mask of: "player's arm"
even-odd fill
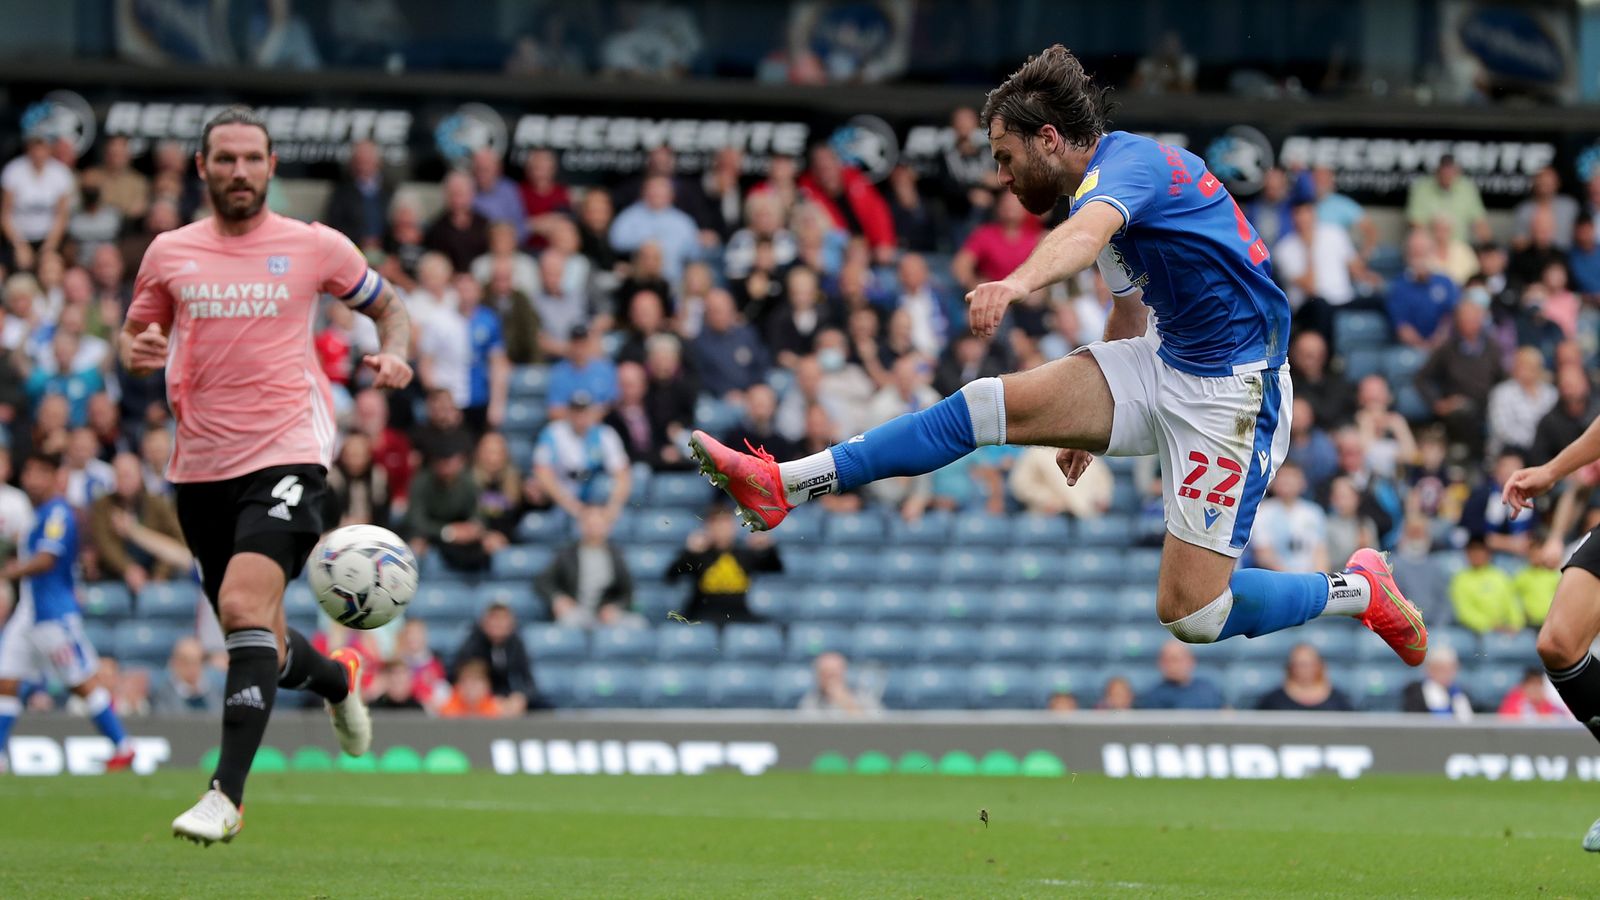
[[[1543,465],[1518,470],[1508,480],[1503,489],[1503,500],[1510,509],[1513,519],[1523,508],[1531,508],[1533,499],[1546,493],[1557,483],[1578,469],[1600,458],[1600,418],[1596,418],[1584,432],[1553,459]]]
[[[354,308],[372,320],[377,327],[380,343],[379,352],[363,357],[363,364],[375,371],[374,386],[383,389],[398,389],[407,386],[414,375],[406,360],[411,340],[411,325],[408,312],[392,286],[374,273],[368,273],[371,278],[378,279],[380,283],[375,296]]]
[[[1115,233],[1125,226],[1123,214],[1109,202],[1085,202],[1067,221],[1047,234],[1023,263],[1006,279],[979,285],[965,296],[969,306],[969,321],[974,332],[985,335],[993,333],[1011,304],[1045,287],[1073,276],[1092,265]]]
[[[31,556],[26,560],[15,559],[0,568],[0,579],[8,580],[15,580],[37,576],[49,571],[55,566],[57,558],[55,554],[47,551],[40,551]]]
[[[1111,341],[1140,337],[1146,333],[1148,325],[1148,309],[1142,300],[1142,291],[1136,290],[1134,293],[1114,298],[1111,309],[1108,315],[1102,340]]]

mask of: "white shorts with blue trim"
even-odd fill
[[[1247,543],[1258,506],[1272,477],[1288,453],[1293,390],[1287,366],[1214,377],[1192,375],[1175,369],[1158,356],[1159,338],[1149,334],[1140,338],[1096,343],[1079,350],[1090,352],[1107,380],[1115,405],[1108,456],[1159,455],[1163,473],[1164,509],[1168,532],[1181,540],[1237,559]]]
[[[35,621],[31,603],[23,602],[18,605],[0,633],[0,679],[22,681],[52,674],[67,687],[74,688],[87,682],[98,670],[98,657],[82,626],[81,616],[72,613],[60,619]]]

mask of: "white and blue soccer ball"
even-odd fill
[[[378,628],[400,615],[416,593],[418,582],[418,563],[409,546],[391,531],[374,525],[352,525],[339,528],[326,535],[313,551],[307,567],[310,586],[323,610],[337,622],[351,628],[364,630]]]

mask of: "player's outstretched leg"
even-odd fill
[[[1566,563],[1550,609],[1539,633],[1537,650],[1553,684],[1575,719],[1586,727],[1600,741],[1600,663],[1590,650],[1600,631],[1600,579],[1594,571],[1600,567],[1600,552],[1596,552],[1596,536],[1591,534]],[[1596,821],[1586,834],[1581,844],[1586,851],[1600,852],[1600,821]]]
[[[121,722],[112,707],[112,699],[110,691],[102,685],[86,683],[73,689],[74,693],[83,698],[88,716],[101,734],[111,741],[113,748],[112,756],[105,763],[105,771],[109,772],[129,770],[135,757]]]
[[[298,629],[286,628],[286,657],[278,683],[280,687],[311,691],[324,699],[343,752],[354,757],[364,755],[371,746],[371,719],[359,693],[361,657],[350,649],[335,650],[331,657],[319,653]]]
[[[874,481],[894,477],[919,475],[937,470],[984,445],[1006,443],[1006,411],[1001,379],[984,377],[970,383],[941,402],[919,412],[902,415],[845,442],[796,461],[780,463],[756,447],[748,453],[729,448],[698,429],[691,435],[690,446],[703,474],[736,502],[746,526],[762,532],[777,526],[795,505],[826,493],[848,491]]]
[[[20,686],[14,681],[0,681],[0,775],[5,772],[8,759],[7,749],[11,730],[22,709],[22,703],[18,695]]]

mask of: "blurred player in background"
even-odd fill
[[[1195,154],[1127,132],[1106,132],[1107,99],[1068,50],[1058,44],[1032,58],[989,96],[983,113],[1001,182],[1036,216],[1051,211],[1061,196],[1071,197],[1071,213],[1007,279],[979,285],[967,295],[970,326],[981,335],[994,334],[1011,304],[1096,264],[1116,297],[1102,341],[1028,372],[974,381],[935,406],[898,418],[805,459],[780,464],[764,451],[736,452],[697,430],[690,443],[704,473],[735,498],[748,525],[760,531],[777,525],[794,505],[826,493],[848,491],[880,479],[932,472],[984,445],[1009,444],[1061,447],[1056,460],[1072,483],[1095,455],[1160,455],[1165,481],[1166,536],[1157,599],[1159,619],[1177,638],[1194,644],[1271,633],[1326,615],[1355,616],[1413,667],[1424,660],[1428,636],[1418,611],[1400,595],[1384,556],[1372,549],[1359,549],[1339,574],[1235,570],[1266,487],[1287,453],[1292,390],[1286,358],[1291,308],[1271,276],[1267,248],[1224,187]]]
[[[413,375],[405,359],[411,330],[404,306],[348,239],[322,224],[307,224],[272,213],[264,202],[277,163],[263,120],[246,107],[225,109],[206,124],[196,162],[209,194],[214,216],[157,236],[142,259],[121,340],[122,364],[137,376],[166,367],[167,394],[178,427],[169,468],[180,524],[200,569],[205,592],[218,613],[229,653],[220,757],[208,789],[196,805],[173,821],[174,834],[205,844],[230,840],[240,831],[244,783],[271,714],[278,686],[311,690],[325,699],[344,752],[359,757],[370,746],[371,722],[359,696],[360,658],[344,650],[325,657],[285,621],[282,599],[287,581],[297,577],[324,528],[321,512],[336,434],[330,386],[315,356],[311,333],[324,292],[376,321],[382,349],[364,359],[378,388],[404,388]]]
[[[0,636],[0,764],[4,763],[10,731],[21,710],[20,689],[22,682],[51,673],[86,703],[88,713],[98,730],[112,742],[113,749],[105,770],[114,771],[129,768],[135,756],[113,707],[109,687],[96,677],[100,659],[84,632],[73,579],[80,547],[75,514],[64,498],[60,457],[37,452],[24,461],[20,482],[37,511],[17,559],[0,568],[0,579],[23,582],[15,608]]]

